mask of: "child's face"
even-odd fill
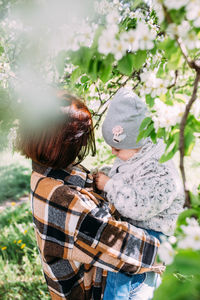
[[[134,156],[141,148],[135,149],[119,149],[112,147],[112,154],[117,156],[120,159],[125,161]]]

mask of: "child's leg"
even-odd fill
[[[143,283],[137,288],[137,287],[135,288],[133,284],[128,300],[150,300],[153,298],[153,294],[155,290],[160,284],[161,282],[160,275],[157,274],[153,272],[148,272],[144,274],[146,274],[146,277]]]
[[[117,273],[112,272],[108,272],[108,273],[105,290],[103,300],[129,300],[129,295],[134,281],[134,286],[140,287],[139,286],[141,285],[145,278],[145,274],[139,274],[131,276],[128,276],[124,274],[119,272]]]

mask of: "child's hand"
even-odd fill
[[[99,173],[95,174],[94,178],[95,182],[96,185],[99,190],[104,190],[104,187],[107,182],[110,178],[104,174],[100,172],[97,172]]]

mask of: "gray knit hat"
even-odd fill
[[[141,123],[145,117],[147,109],[145,103],[143,103],[137,95],[130,90],[126,88],[121,88],[116,94],[111,101],[109,108],[102,126],[102,133],[106,143],[115,148],[122,149],[136,149],[143,146],[146,140],[140,140],[137,144],[136,141],[138,136]]]

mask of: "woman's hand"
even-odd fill
[[[101,172],[96,173],[94,176],[93,174],[95,182],[95,183],[98,189],[103,191],[104,189],[104,187],[107,182],[110,178]]]

